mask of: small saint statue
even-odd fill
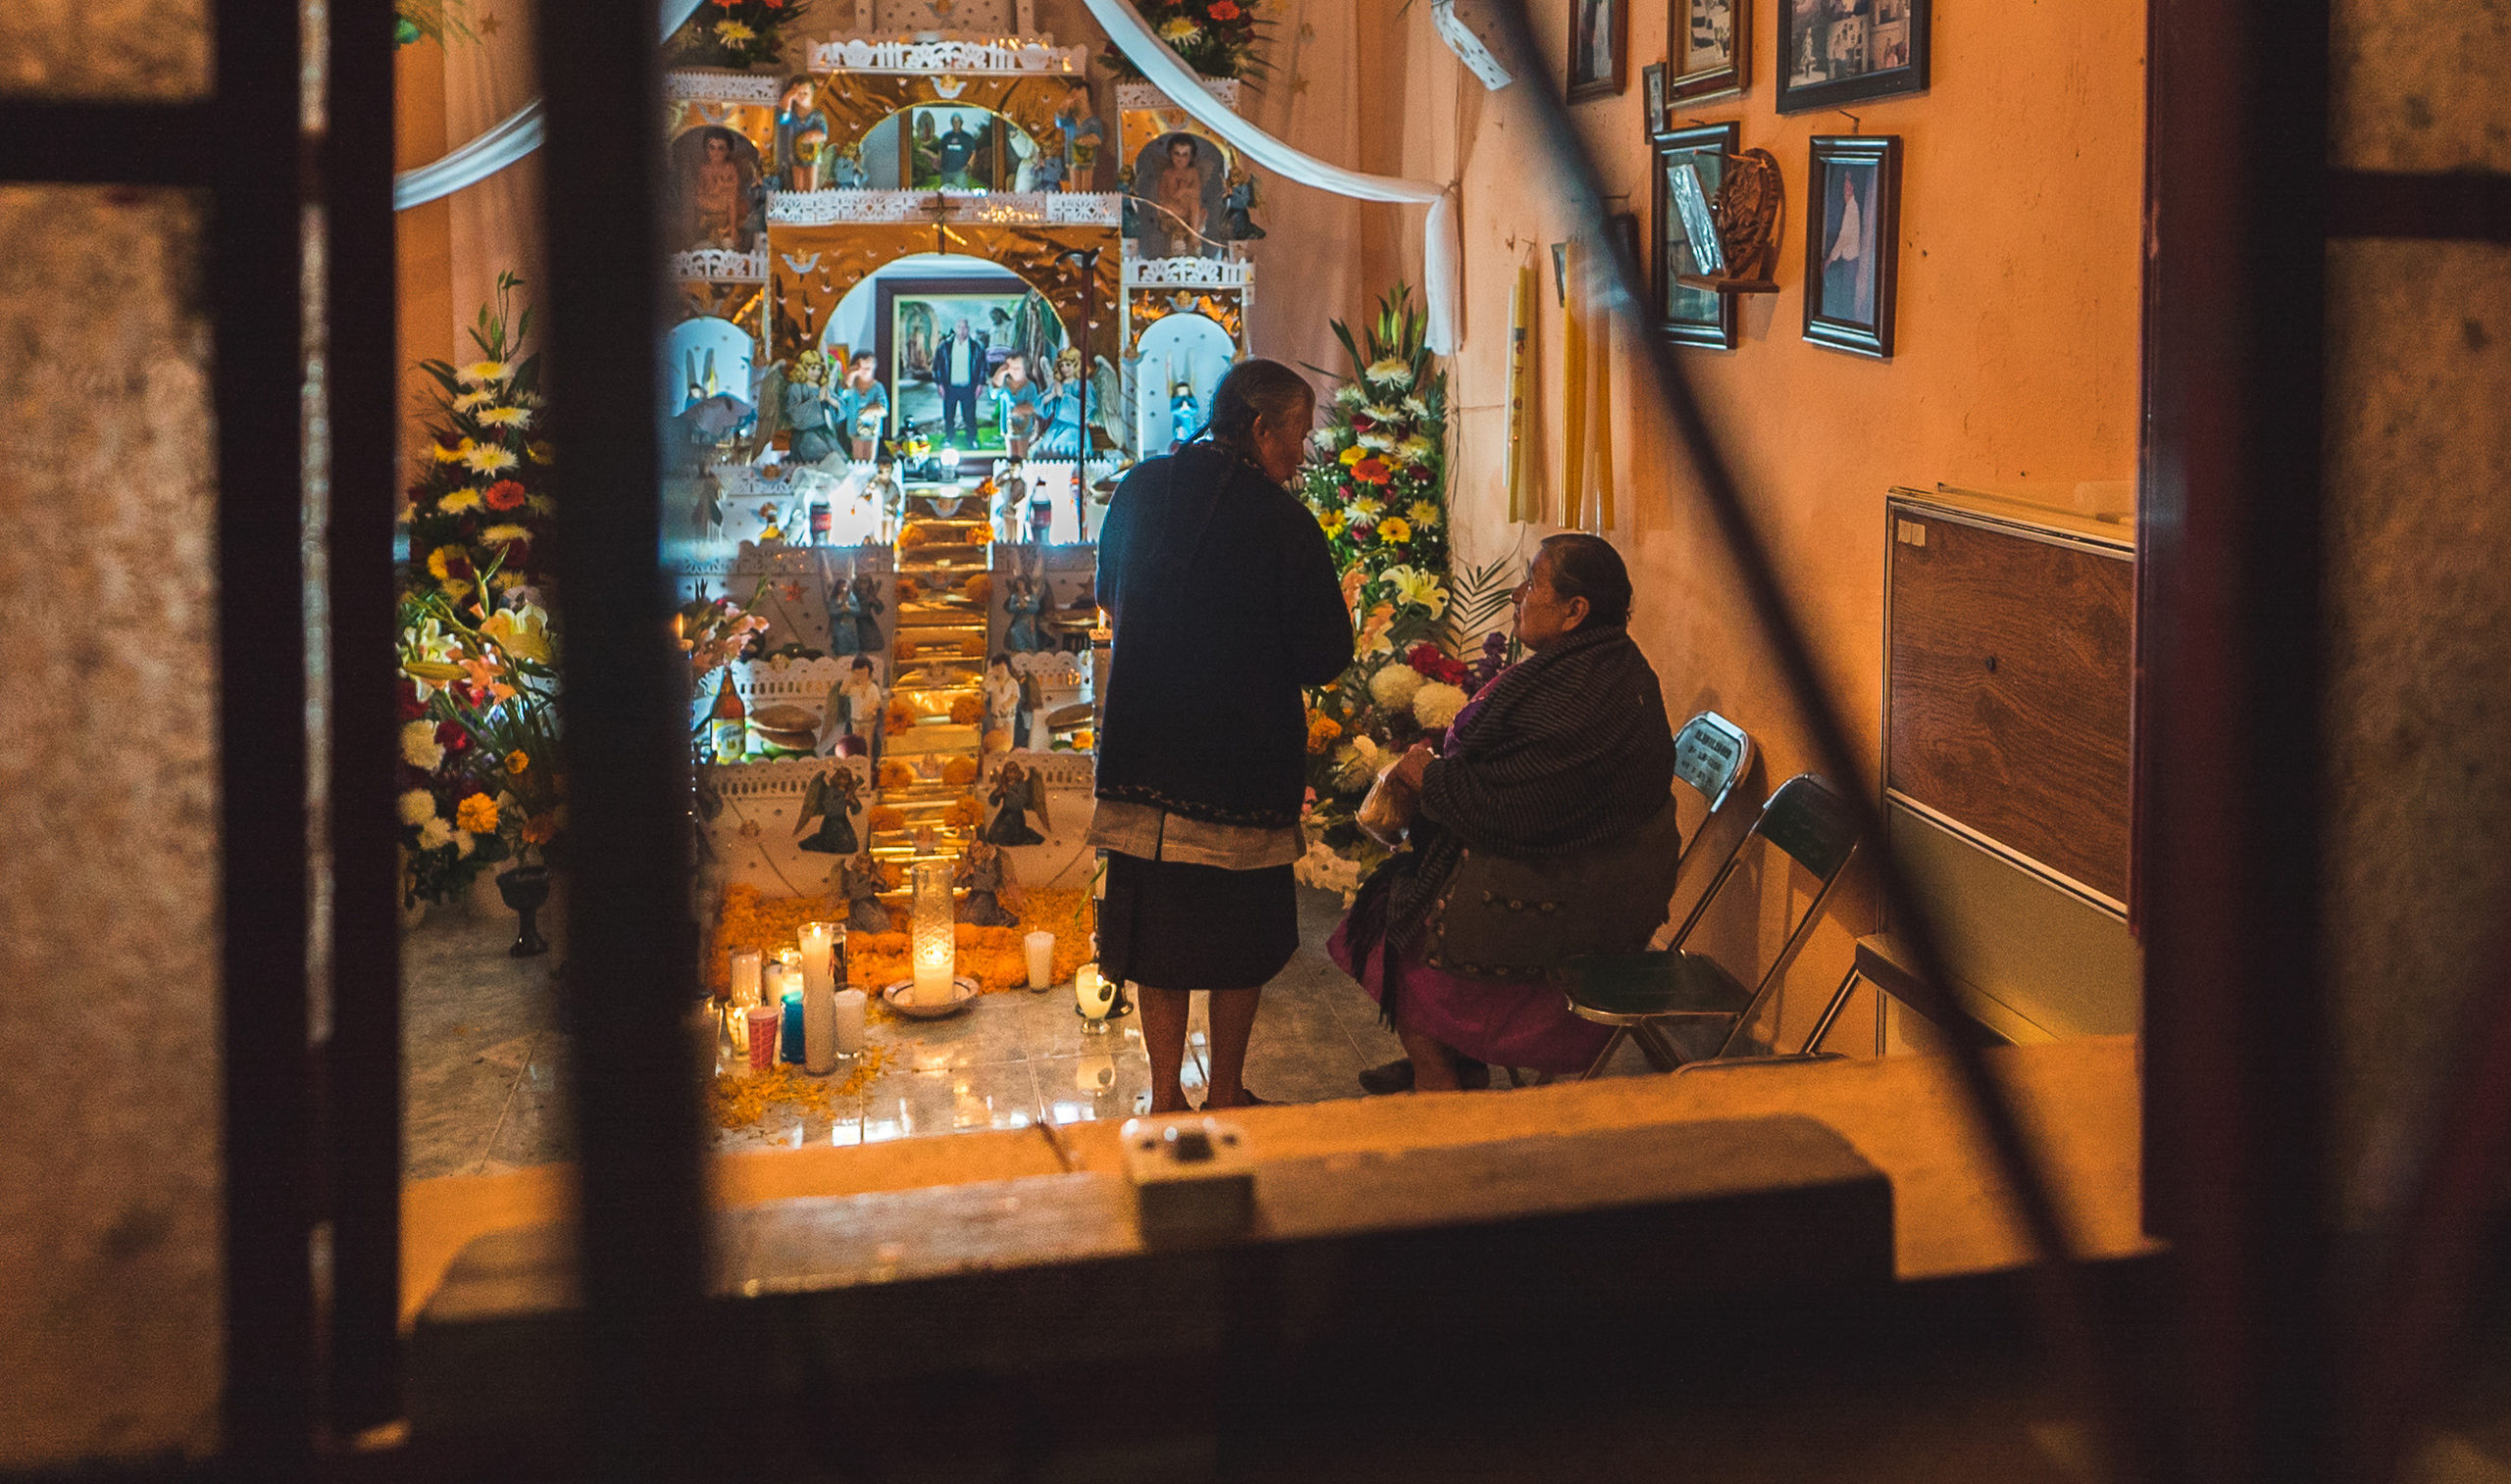
[[[878,763],[888,697],[875,679],[871,658],[857,654],[846,679],[831,689],[825,702],[821,726],[815,739],[819,755],[864,755]]]
[[[1002,733],[1014,740],[1022,735],[1022,712],[1027,708],[1027,682],[1012,673],[1008,653],[997,652],[991,659],[982,687],[985,708],[984,734]]]
[[[997,846],[981,839],[971,842],[961,853],[954,881],[966,891],[959,912],[959,921],[982,927],[1010,927],[1019,920],[999,901],[1010,882],[1009,863]]]
[[[850,932],[885,933],[892,929],[891,913],[879,897],[885,885],[883,868],[866,849],[840,861],[834,883],[838,892],[848,902],[847,925]]]
[[[856,627],[856,652],[866,654],[882,652],[884,645],[881,617],[886,607],[874,579],[867,574],[858,574],[851,582],[847,607]]]
[[[1045,837],[1029,825],[1028,815],[1034,811],[1040,824],[1051,827],[1047,815],[1044,780],[1015,760],[1006,759],[998,771],[988,799],[996,806],[995,814],[980,833],[980,839],[997,845],[1023,845],[1045,844]]]
[[[821,823],[818,830],[798,844],[801,850],[846,856],[854,854],[860,846],[851,816],[863,811],[860,781],[851,768],[841,766],[826,774],[814,777],[807,786],[796,815],[795,833],[799,836],[815,817]]]

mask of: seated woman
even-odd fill
[[[1632,587],[1619,554],[1598,537],[1570,533],[1547,538],[1515,594],[1515,632],[1530,655],[1495,677],[1456,718],[1438,748],[1418,743],[1387,777],[1400,814],[1409,814],[1409,844],[1370,876],[1328,950],[1379,1002],[1410,1059],[1362,1076],[1371,1091],[1484,1086],[1490,1064],[1562,1072],[1583,1071],[1602,1050],[1611,1030],[1574,1017],[1553,976],[1573,955],[1641,948],[1666,915],[1680,841],[1670,793],[1675,751],[1656,674],[1626,632]]]

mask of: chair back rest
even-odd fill
[[[1675,736],[1675,777],[1696,790],[1707,799],[1712,813],[1716,812],[1750,766],[1752,743],[1746,732],[1713,711],[1705,711],[1691,718]]]
[[[1847,800],[1817,775],[1807,773],[1789,779],[1771,796],[1752,830],[1827,885],[1846,863],[1858,841],[1857,822]]]

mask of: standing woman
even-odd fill
[[[1101,536],[1097,589],[1114,627],[1111,672],[1102,714],[1091,844],[1110,852],[1099,925],[1101,969],[1110,980],[1139,984],[1155,1114],[1185,1109],[1180,1077],[1190,992],[1211,991],[1207,1108],[1251,1103],[1240,1080],[1261,986],[1285,966],[1299,945],[1293,864],[1305,849],[1299,822],[1305,792],[1306,722],[1303,689],[1331,682],[1352,660],[1354,636],[1324,535],[1306,506],[1288,491],[1314,415],[1314,393],[1303,377],[1278,361],[1248,360],[1231,369],[1215,391],[1208,435],[1171,456],[1144,461],[1115,490]]]

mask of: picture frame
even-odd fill
[[[1633,0],[1569,0],[1566,100],[1572,104],[1599,98],[1618,96],[1627,89],[1628,9]]]
[[[1843,104],[1921,91],[1927,87],[1932,0],[1779,0],[1776,111],[1783,114],[1837,108]]]
[[[1658,331],[1669,343],[1729,351],[1737,346],[1737,296],[1685,286],[1675,281],[1679,274],[1714,272],[1693,245],[1695,225],[1687,220],[1674,191],[1680,171],[1692,171],[1707,200],[1714,200],[1730,159],[1740,151],[1740,125],[1730,122],[1660,132],[1653,141],[1651,243],[1648,257],[1652,303]]]
[[[1897,135],[1816,136],[1811,140],[1806,214],[1805,340],[1875,359],[1893,356],[1897,280],[1900,139]]]
[[[1749,83],[1752,0],[1670,0],[1667,32],[1671,75],[1666,93],[1668,101],[1701,99],[1742,94]]]
[[[1668,126],[1668,97],[1666,89],[1666,64],[1653,63],[1642,69],[1644,109],[1648,131],[1652,136]]]
[[[899,182],[904,189],[993,191],[1003,189],[1008,144],[1003,118],[986,109],[950,103],[914,104],[898,113]],[[952,129],[965,138],[953,138]]]
[[[983,388],[1010,353],[1027,353],[1033,366],[1051,358],[1066,340],[1068,330],[1023,279],[1004,273],[957,277],[876,279],[875,351],[889,398],[890,420],[881,436],[897,438],[909,419],[942,443],[944,435],[964,425],[969,433],[957,445],[969,451],[992,451],[1007,445],[995,401]],[[977,388],[953,410],[940,360],[944,344],[964,318],[978,346]]]

